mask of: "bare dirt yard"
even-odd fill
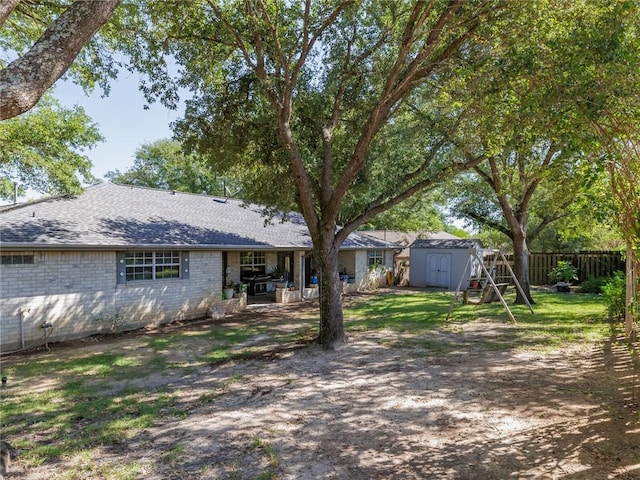
[[[351,333],[348,344],[336,351],[326,352],[316,345],[280,350],[251,359],[199,366],[179,376],[156,373],[145,378],[120,380],[112,385],[114,392],[136,385],[177,395],[180,413],[164,418],[127,441],[101,450],[99,462],[137,461],[141,466],[135,478],[154,479],[625,479],[640,479],[640,424],[638,420],[638,389],[629,354],[623,343],[613,340],[593,345],[560,350],[487,349],[486,341],[514,327],[508,323],[482,319],[430,333],[431,340],[447,346],[446,355],[428,347],[434,343],[396,342],[403,334],[389,331]],[[195,325],[170,326],[142,334],[125,335],[91,344],[80,342],[56,349],[49,355],[68,355],[118,348],[135,352],[149,336],[210,327],[206,322]],[[255,309],[226,319],[225,324],[265,322],[296,328],[296,319],[311,315],[318,307],[309,304]],[[56,478],[80,460],[72,456],[58,461],[28,468],[17,462],[8,478],[30,480]],[[197,344],[174,354],[177,359],[186,361],[197,353]],[[268,345],[268,339],[255,337],[254,342]],[[97,473],[87,473],[85,478],[103,478]],[[44,388],[24,383],[21,388]]]

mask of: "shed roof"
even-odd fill
[[[263,207],[256,205],[245,205],[242,201],[202,195],[105,183],[88,188],[77,197],[52,197],[0,210],[0,247],[5,248],[90,248],[111,247],[115,248],[168,246],[175,247],[241,249],[311,249],[312,241],[303,216],[294,212],[279,215],[269,221],[262,213]],[[398,248],[395,244],[354,232],[343,244],[344,249],[365,249]]]
[[[411,249],[417,248],[430,249],[466,249],[474,247],[481,247],[483,246],[480,240],[476,239],[416,239],[410,246]]]
[[[424,235],[426,239],[459,239],[459,237],[444,231],[423,233],[409,232],[404,232],[389,230],[367,230],[361,232],[374,237],[380,239],[396,243],[400,245],[401,251],[396,256],[397,259],[407,259],[410,255],[410,248],[413,242],[415,242],[418,237]]]

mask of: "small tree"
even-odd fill
[[[13,178],[19,185],[19,194],[24,194],[25,189],[29,188],[45,194],[72,194],[80,192],[83,184],[95,181],[91,171],[91,162],[84,151],[93,147],[98,142],[103,140],[97,127],[81,107],[62,108],[56,100],[45,96],[35,108],[21,116],[0,122],[0,198],[10,199],[14,192]]]
[[[211,195],[228,196],[230,192],[235,194],[239,190],[233,181],[216,175],[208,162],[203,158],[197,155],[189,155],[184,153],[179,142],[165,139],[141,146],[135,153],[134,165],[124,173],[117,170],[108,172],[105,177],[116,183],[196,193],[203,193]]]
[[[597,177],[597,168],[605,150],[601,140],[591,131],[590,124],[605,115],[609,105],[619,100],[628,102],[626,86],[636,84],[632,72],[638,70],[638,59],[629,55],[620,37],[637,38],[633,24],[637,24],[638,6],[628,2],[566,4],[561,8],[543,8],[539,2],[523,2],[526,13],[516,21],[527,23],[528,35],[498,47],[494,57],[478,74],[478,81],[486,87],[483,93],[470,101],[477,114],[470,117],[476,120],[467,127],[467,137],[477,151],[483,151],[489,160],[475,167],[474,175],[468,175],[462,188],[453,189],[458,194],[456,211],[481,225],[501,231],[511,239],[514,255],[514,270],[527,296],[531,299],[528,271],[529,241],[550,224],[566,216],[577,195]],[[628,70],[620,74],[619,55],[626,56]],[[518,293],[517,303],[525,302]],[[608,75],[608,71],[617,71],[618,75]]]

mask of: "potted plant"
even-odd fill
[[[234,291],[234,287],[233,282],[229,281],[223,290],[224,295],[224,299],[232,299],[233,297]]]
[[[246,293],[247,289],[247,284],[243,283],[234,283],[233,286],[235,294],[240,295]]]
[[[557,265],[553,268],[549,274],[550,281],[552,282],[558,292],[570,292],[570,283],[574,281],[578,280],[577,273],[577,269],[570,262],[564,261],[558,261]]]
[[[288,288],[288,283],[284,277],[284,272],[279,266],[275,266],[269,271],[269,276],[276,282],[275,284],[276,288]]]
[[[282,269],[278,266],[275,266],[270,270],[269,275],[270,277],[275,280],[282,280],[283,278],[283,273]]]

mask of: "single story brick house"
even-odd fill
[[[240,201],[193,194],[104,183],[87,189],[78,197],[53,197],[0,209],[0,351],[5,352],[53,341],[82,337],[101,332],[118,331],[174,321],[222,315],[245,307],[247,296],[242,294],[232,299],[223,299],[223,288],[230,282],[248,284],[251,297],[271,290],[282,303],[300,300],[318,294],[312,279],[311,237],[301,215],[294,213],[268,221],[258,205],[245,205]],[[339,254],[340,269],[346,274],[345,290],[355,290],[387,279],[379,265],[392,269],[394,252],[399,246],[355,232],[344,243]],[[275,277],[269,276],[276,269],[286,282],[276,289]]]

